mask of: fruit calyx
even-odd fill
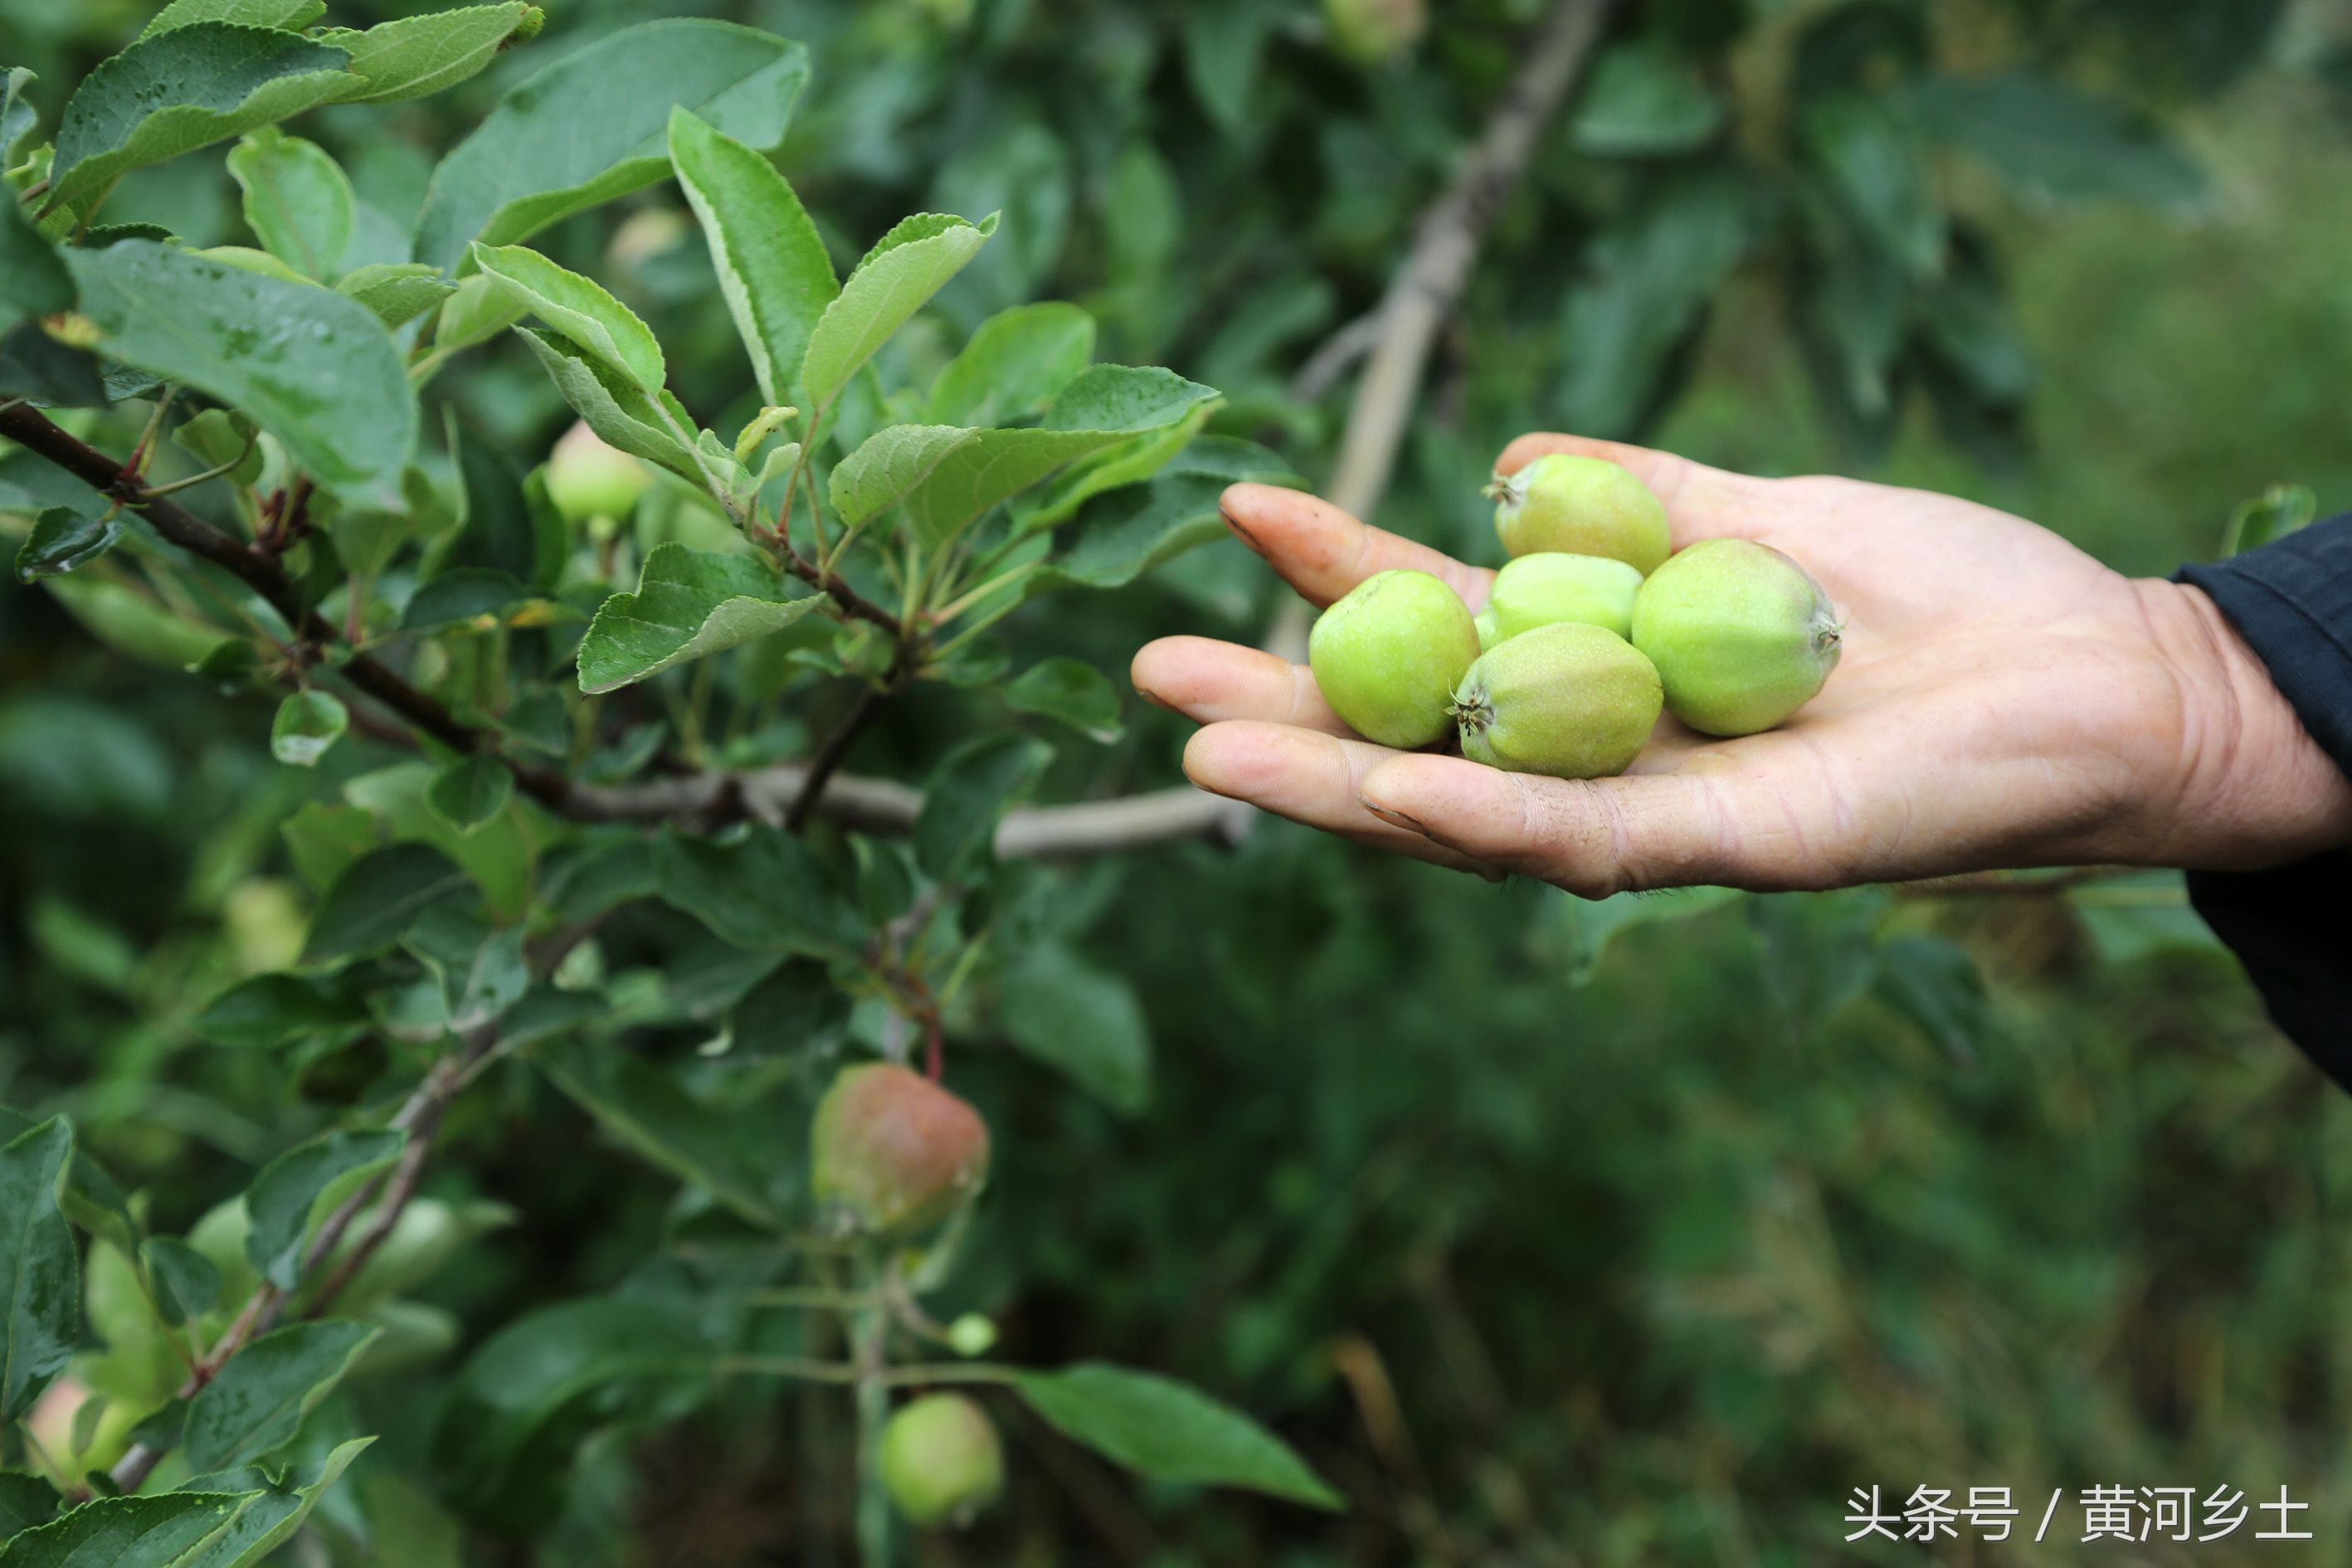
[[[1491,698],[1483,686],[1466,683],[1456,694],[1446,711],[1465,736],[1482,733],[1495,721],[1495,710]]]
[[[1482,489],[1481,494],[1486,500],[1502,501],[1515,506],[1523,502],[1526,497],[1526,483],[1523,477],[1527,470],[1523,468],[1518,473],[1509,476],[1495,475]]]

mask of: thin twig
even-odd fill
[[[1294,374],[1287,387],[1293,402],[1315,403],[1334,387],[1341,377],[1377,348],[1384,330],[1383,312],[1377,308],[1348,321],[1317,348]]]
[[[885,686],[863,685],[847,713],[827,736],[807,765],[804,778],[784,814],[783,826],[787,831],[799,832],[861,730],[873,716],[886,692]]]
[[[313,1313],[345,1285],[392,1227],[411,1196],[441,1118],[465,1065],[488,1050],[498,1037],[494,1026],[484,1026],[466,1034],[460,1051],[438,1062],[385,1125],[410,1134],[377,1222],[321,1289]],[[250,1341],[272,1328],[283,1313],[291,1293],[266,1281],[251,1296],[231,1327],[198,1363],[178,1392],[178,1399],[193,1399]],[[383,1183],[381,1177],[337,1208],[305,1251],[300,1267],[306,1276],[335,1250],[346,1231]],[[114,1484],[123,1494],[137,1492],[163,1456],[163,1450],[135,1443],[110,1472]]]
[[[18,407],[0,410],[0,434],[142,513],[165,541],[219,567],[250,585],[291,627],[298,638],[323,645],[337,640],[339,633],[305,604],[278,558],[230,537],[169,499],[143,498],[135,487],[125,489],[123,467],[58,426],[37,409]],[[349,683],[400,716],[414,728],[462,752],[484,749],[489,737],[456,719],[441,702],[372,657],[358,654],[341,666],[341,674]],[[559,812],[572,788],[568,780],[551,772],[501,758],[514,773],[518,786]]]
[[[836,573],[824,571],[790,550],[786,542],[782,566],[794,576],[824,593],[846,613],[883,628],[896,639],[901,630],[899,616],[863,595]]]

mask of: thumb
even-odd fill
[[[1821,870],[1807,866],[1802,851],[1807,837],[1776,810],[1771,822],[1758,821],[1759,802],[1725,773],[1657,773],[1579,782],[1510,773],[1442,755],[1405,755],[1385,762],[1363,774],[1358,791],[1364,808],[1393,826],[1422,833],[1444,847],[1594,900],[1622,891],[1698,885],[1724,885],[1761,890],[1818,886]]]

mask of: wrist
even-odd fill
[[[2314,740],[2259,657],[2207,594],[2193,585],[2164,581],[2135,582],[2158,650],[2180,695],[2179,763],[2172,776],[2153,790],[2144,819],[2148,860],[2200,869],[2251,869],[2280,864],[2352,843],[2352,779]]]

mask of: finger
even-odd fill
[[[1512,440],[1495,463],[1497,475],[1511,475],[1540,457],[1556,454],[1597,458],[1626,468],[1643,481],[1666,509],[1675,548],[1708,537],[1758,537],[1772,521],[1769,509],[1763,503],[1764,489],[1774,482],[1711,468],[1666,452],[1609,440],[1556,433],[1530,433]]]
[[[1307,668],[1263,651],[1198,637],[1171,637],[1148,644],[1135,655],[1130,672],[1138,691],[1150,700],[1204,723],[1240,720],[1260,721],[1347,737],[1355,733],[1325,703]]]
[[[1365,742],[1346,740],[1293,727],[1246,721],[1212,724],[1194,734],[1185,751],[1184,764],[1188,776],[1202,789],[1249,803],[1296,822],[1339,835],[1359,843],[1499,880],[1503,872],[1423,835],[1382,821],[1360,804],[1360,777],[1396,754]]]
[[[1319,607],[1337,600],[1370,575],[1390,569],[1415,570],[1435,575],[1454,588],[1474,610],[1483,608],[1493,574],[1465,565],[1432,548],[1364,524],[1328,501],[1300,491],[1260,484],[1236,484],[1222,493],[1221,510],[1231,531],[1267,561],[1304,598]]]
[[[1766,889],[1808,886],[1805,837],[1768,796],[1740,789],[1737,777],[1724,772],[1644,773],[1581,782],[1504,772],[1443,756],[1397,755],[1365,774],[1360,785],[1365,808],[1462,854],[1595,899],[1623,891],[1705,884]]]

